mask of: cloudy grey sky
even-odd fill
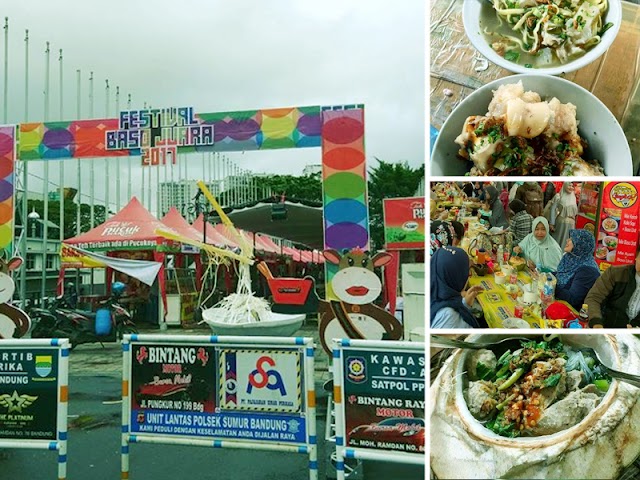
[[[60,119],[59,49],[63,49],[63,119],[76,119],[77,100],[76,70],[81,69],[81,118],[90,118],[89,73],[94,72],[94,118],[106,116],[105,79],[110,80],[110,117],[115,117],[115,86],[121,87],[120,109],[125,109],[127,94],[132,95],[132,108],[142,108],[144,103],[157,107],[192,105],[196,112],[203,112],[314,105],[365,104],[366,152],[369,167],[375,164],[374,156],[392,162],[406,161],[415,168],[424,162],[425,54],[425,2],[421,0],[390,1],[386,0],[234,0],[181,0],[111,0],[105,3],[82,0],[34,0],[3,2],[0,15],[9,17],[9,83],[8,122],[19,123],[25,121],[25,29],[29,29],[29,121],[44,120],[45,41],[51,41],[50,120]],[[301,174],[305,165],[320,163],[320,148],[228,154],[239,167],[256,172]],[[96,162],[96,193],[105,191],[104,160],[82,160],[82,183],[89,182],[89,162]],[[201,178],[202,162],[200,158],[188,159],[188,177]],[[75,162],[65,161],[65,185],[76,186]],[[134,195],[141,184],[141,168],[137,159],[132,161]],[[58,183],[59,162],[51,162],[51,182]],[[29,172],[42,176],[42,164],[31,163]],[[115,200],[114,172],[111,168],[111,202]],[[29,189],[43,184],[33,177]]]

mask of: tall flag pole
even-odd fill
[[[77,180],[77,201],[76,224],[76,235],[78,235],[82,232],[81,223],[82,188],[81,161],[78,157],[76,166],[77,168],[76,172]],[[76,88],[76,118],[81,120],[81,69],[76,69],[76,79],[77,83]]]
[[[120,156],[116,156],[116,171],[117,169],[116,178],[116,207],[117,211],[120,211],[121,205],[121,181],[120,160]],[[119,116],[120,108],[120,91],[119,86],[116,86],[115,102],[116,116]]]
[[[59,171],[60,181],[59,190],[59,237],[61,245],[65,237],[64,232],[64,187],[65,180],[64,173],[64,166],[65,160],[60,160]],[[59,119],[61,122],[64,118],[64,106],[63,87],[63,51],[61,48],[59,51]]]
[[[94,190],[95,184],[95,160],[90,161],[90,218],[89,231],[95,226],[95,194]],[[94,80],[93,71],[91,71],[89,81],[89,118],[94,119]],[[90,269],[90,293],[94,294],[94,269]]]
[[[128,175],[127,196],[126,200],[127,204],[131,199],[132,195],[132,167],[133,157],[129,156],[128,159]],[[131,110],[132,100],[129,92],[127,102],[127,110]]]
[[[26,283],[26,274],[27,268],[26,264],[27,258],[28,213],[28,170],[27,166],[28,162],[25,160],[21,161],[23,179],[22,180],[23,187],[22,208],[22,223],[23,229],[20,250],[24,258],[25,265],[23,263],[20,273],[20,297],[23,307],[27,296]],[[25,81],[24,89],[25,93],[25,100],[24,119],[26,124],[29,118],[28,109],[29,64],[29,32],[27,28],[25,31]]]
[[[76,165],[77,187],[77,199],[76,222],[76,235],[80,234],[82,230],[81,225],[82,187],[81,164],[81,159],[78,157]],[[76,73],[76,117],[79,121],[81,117],[81,70],[77,68]],[[80,280],[80,269],[76,269],[76,288],[79,288]]]
[[[95,201],[94,197],[95,177],[95,160],[90,161],[90,230],[95,226]],[[89,81],[89,118],[92,119],[94,118],[94,78],[93,71],[91,71]],[[91,271],[93,272],[93,268]],[[92,284],[93,287],[93,281]]]
[[[3,91],[4,95],[3,118],[3,123],[6,124],[8,123],[8,38],[9,26],[8,17],[5,17],[4,32],[4,80]]]
[[[46,296],[47,264],[48,229],[49,211],[48,207],[49,169],[49,161],[45,160],[44,165],[44,185],[43,183],[44,205],[43,236],[42,247],[42,260],[41,283],[41,297],[43,301]],[[45,79],[44,102],[44,118],[45,122],[49,120],[49,99],[50,77],[50,44],[47,40],[45,54]]]
[[[141,163],[141,161],[138,165],[139,168],[141,168],[142,175],[141,192],[141,198],[140,200],[143,206],[147,207],[145,203],[145,176],[146,172],[144,167],[140,167]],[[146,101],[144,102],[143,103],[143,109],[145,109],[146,111],[147,105]]]
[[[109,158],[105,157],[104,159],[105,167],[105,220],[109,219],[110,203],[110,163]],[[107,78],[105,81],[105,112],[106,118],[110,118],[110,90],[109,81]]]

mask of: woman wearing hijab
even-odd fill
[[[464,234],[464,227],[460,222],[452,221],[453,222],[437,220],[432,222],[430,227],[431,233],[430,245],[431,253],[432,254],[439,248],[445,246],[458,246]]]
[[[569,233],[569,237],[564,248],[565,253],[559,263],[556,275],[557,283],[555,295],[557,299],[564,300],[571,304],[574,309],[580,310],[587,294],[600,276],[599,268],[593,257],[593,253],[595,249],[595,238],[589,231],[572,229]]]
[[[499,198],[499,194],[498,189],[492,186],[485,187],[485,201],[489,206],[491,210],[491,216],[489,220],[490,226],[495,227],[508,228],[509,224],[506,217],[503,206]]]
[[[541,265],[543,271],[547,272],[556,271],[562,257],[563,251],[549,233],[549,225],[547,220],[543,217],[538,217],[533,220],[532,224],[533,232],[528,235],[514,248],[514,252],[518,254],[522,253],[527,261],[530,269]]]
[[[564,245],[569,237],[569,231],[575,228],[576,223],[575,219],[578,212],[577,200],[574,191],[574,186],[570,181],[563,184],[562,191],[554,196],[550,210],[550,222],[552,235],[559,245]]]
[[[473,315],[470,309],[482,287],[474,286],[462,294],[464,288],[468,280],[469,272],[469,258],[465,251],[457,247],[443,247],[435,251],[430,260],[431,277],[430,298],[430,328],[476,328],[480,326],[479,322]]]
[[[513,243],[517,245],[529,234],[532,232],[532,226],[533,218],[526,210],[526,205],[521,201],[517,199],[513,199],[509,205],[510,208],[513,213],[510,219],[510,230],[513,235]]]

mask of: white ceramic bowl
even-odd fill
[[[550,100],[555,96],[563,103],[571,103],[577,106],[578,132],[589,144],[585,157],[599,159],[607,176],[633,176],[632,157],[626,137],[616,118],[600,100],[584,88],[562,78],[539,74],[515,75],[498,79],[480,88],[467,97],[454,109],[445,122],[436,140],[431,156],[431,174],[435,176],[464,176],[473,164],[458,158],[459,145],[455,143],[455,138],[461,133],[464,123],[469,116],[486,114],[495,90],[501,85],[522,81],[525,91],[533,91],[539,93],[543,100]]]
[[[503,272],[496,272],[494,275],[494,280],[496,284],[501,285],[506,283],[508,278],[507,274]]]
[[[580,57],[574,59],[563,65],[546,68],[527,68],[522,65],[507,60],[494,51],[482,31],[484,27],[481,23],[481,19],[493,14],[491,4],[485,0],[464,0],[462,15],[466,35],[477,50],[491,62],[510,71],[517,73],[528,73],[533,70],[537,73],[549,75],[558,75],[579,69],[593,62],[607,51],[618,34],[622,20],[622,8],[620,0],[608,0],[608,10],[605,15],[603,23],[612,22],[613,26],[604,33],[600,43]]]

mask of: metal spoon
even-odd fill
[[[593,349],[593,348],[575,344],[571,346],[578,348],[583,351],[593,354],[598,360],[602,366],[610,376],[624,382],[632,385],[636,387],[640,388],[640,375],[635,375],[613,369],[612,367],[607,366],[596,350]]]
[[[521,337],[508,337],[498,341],[490,342],[470,342],[444,337],[437,335],[431,335],[430,345],[439,347],[450,348],[475,349],[473,350],[486,349],[490,349],[498,346],[503,347],[509,347],[512,343],[518,348],[520,348],[520,341],[531,341],[531,338]]]

